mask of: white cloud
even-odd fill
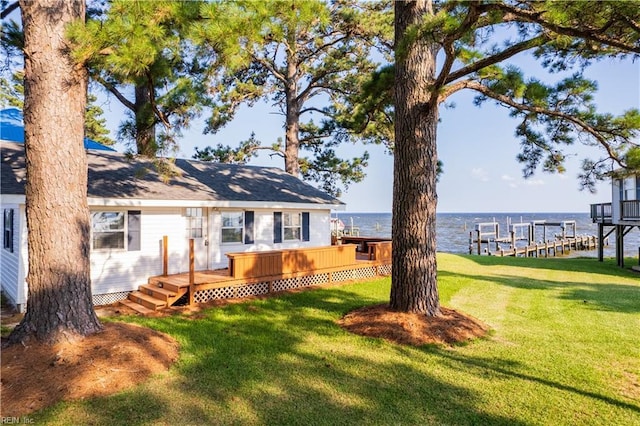
[[[508,183],[508,186],[511,188],[518,188],[518,186],[515,178],[509,175],[505,174],[501,176],[501,180],[502,180]]]
[[[474,168],[471,170],[471,174],[474,179],[477,180],[484,182],[488,182],[490,180],[488,171],[482,168]]]
[[[540,186],[545,184],[545,182],[541,179],[528,179],[524,181],[525,184],[531,186]]]

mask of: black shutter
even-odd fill
[[[282,241],[282,212],[274,212],[274,226],[273,230],[274,234],[274,243],[281,243]]]
[[[310,239],[310,213],[308,212],[303,212],[302,215],[302,240],[305,241],[309,241]]]
[[[128,211],[127,219],[128,229],[128,242],[127,251],[141,251],[141,226],[140,221],[141,211]]]
[[[244,244],[254,244],[254,211],[245,211],[244,216]]]
[[[13,240],[14,218],[14,209],[4,209],[4,248],[13,253]]]

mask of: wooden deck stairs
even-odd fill
[[[149,279],[148,284],[140,285],[138,290],[131,292],[126,300],[122,300],[121,304],[126,306],[145,316],[154,312],[173,305],[187,293],[189,289],[189,283],[183,280],[170,277],[153,277]]]

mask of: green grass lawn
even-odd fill
[[[510,425],[640,425],[640,275],[617,268],[611,260],[602,264],[593,259],[533,259],[439,255],[439,286],[442,305],[466,312],[492,326],[490,337],[455,347],[407,347],[349,334],[335,324],[338,319],[353,308],[388,301],[390,279],[382,279],[280,296],[206,310],[198,321],[178,315],[165,318],[126,317],[121,320],[142,324],[172,335],[181,343],[181,358],[168,373],[154,377],[138,387],[111,397],[61,404],[31,416],[37,424],[174,425],[228,424],[309,425],[501,424]]]

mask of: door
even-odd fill
[[[195,270],[206,270],[208,267],[209,249],[208,232],[207,208],[200,207],[186,208],[187,235],[187,239],[194,238],[194,256]],[[187,244],[187,251],[188,249],[188,242]]]

